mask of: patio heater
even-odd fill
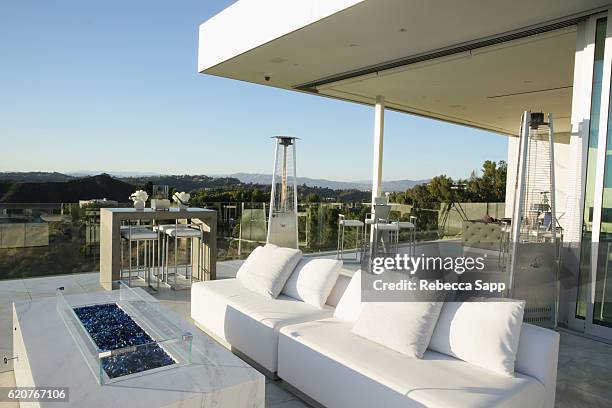
[[[275,244],[283,247],[298,248],[297,195],[296,162],[296,150],[295,146],[297,138],[285,136],[275,136],[276,141],[275,152],[275,158],[273,174],[269,215],[269,222],[267,236],[267,243]]]
[[[553,121],[552,114],[535,113],[526,110],[522,117],[519,144],[512,219],[510,233],[510,265],[508,279],[509,296],[526,300],[525,321],[553,328],[556,326],[558,306],[558,239],[561,231],[557,226],[555,209],[554,142]]]

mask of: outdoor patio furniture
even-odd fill
[[[275,299],[247,290],[238,279],[227,279],[193,283],[191,290],[191,315],[197,326],[229,348],[237,351],[240,356],[246,356],[249,362],[263,369],[271,377],[277,370],[277,348],[279,331],[282,327],[300,322],[309,321],[332,316],[334,307],[339,299],[337,295],[338,288],[347,285],[349,279],[346,276],[339,278],[325,306],[321,309],[282,294]]]
[[[130,220],[140,220],[144,222],[150,222],[160,226],[164,221],[174,225],[178,219],[187,219],[193,224],[198,224],[204,233],[201,238],[193,238],[203,245],[202,251],[199,255],[203,259],[198,259],[197,252],[191,253],[191,264],[195,266],[194,271],[200,275],[193,277],[199,280],[216,279],[217,235],[217,218],[216,211],[208,209],[191,207],[184,209],[172,208],[166,211],[158,211],[148,208],[137,210],[133,208],[102,208],[100,212],[100,284],[107,290],[111,290],[114,282],[120,279],[121,258],[120,254],[121,232],[121,224]]]
[[[147,334],[175,356],[180,339],[168,336],[176,331],[192,336],[190,356],[192,360],[116,378],[117,383],[100,385],[97,376],[108,377],[105,372],[95,372],[87,361],[98,354],[97,348],[86,343],[88,333],[70,332],[64,318],[71,315],[63,308],[58,310],[58,300],[54,297],[45,297],[28,301],[16,301],[13,307],[14,353],[20,357],[13,361],[16,386],[20,387],[69,388],[67,400],[55,403],[66,408],[101,407],[126,408],[175,407],[212,407],[225,408],[248,407],[264,408],[265,392],[265,377],[198,329],[190,322],[165,306],[140,288],[131,288],[126,295],[121,290],[64,294],[71,304],[90,305],[116,303],[123,305],[125,313],[135,318],[137,324],[147,328]],[[41,401],[26,403],[32,406],[46,406],[55,404]],[[128,359],[113,357],[107,356],[102,359],[113,358],[119,366]],[[130,361],[143,365],[141,357]],[[133,351],[124,350],[123,358]]]
[[[444,354],[428,350],[422,359],[416,359],[402,354],[352,333],[352,323],[334,317],[282,327],[278,341],[278,376],[292,389],[323,406],[360,408],[379,407],[393,408],[418,407],[534,407],[553,408],[555,399],[556,375],[558,347],[558,333],[525,323],[522,327],[514,377],[498,374]]]
[[[336,258],[342,260],[346,260],[350,259],[344,256],[344,252],[345,232],[346,228],[355,228],[355,256],[353,260],[359,263],[364,237],[364,222],[357,220],[352,220],[346,219],[344,215],[340,213],[338,223],[338,241]],[[359,236],[361,231],[361,237]]]
[[[194,270],[193,272],[194,264],[191,262],[194,242],[196,242],[196,251],[197,267],[201,267],[202,263],[202,248],[200,244],[203,237],[203,232],[200,226],[195,224],[179,224],[177,219],[175,224],[168,224],[157,226],[162,238],[162,259],[163,257],[162,281],[176,290],[184,286],[178,284],[179,268],[178,260],[179,252],[179,240],[183,239],[186,241],[185,248],[186,258],[184,268],[184,274],[180,276],[189,283],[187,288],[191,286],[193,280]],[[170,248],[172,242],[174,243],[173,269],[171,273],[169,266]],[[171,283],[169,276],[174,276]]]
[[[372,247],[371,254],[372,258],[376,258],[379,254],[379,248],[382,244],[382,252],[384,256],[392,256],[398,252],[399,224],[396,222],[382,223],[384,222],[377,222],[373,224],[374,230],[374,238],[372,241]]]
[[[389,218],[392,206],[388,204],[388,197],[377,197],[373,206],[373,212],[366,214],[366,218],[364,221],[364,240],[363,253],[367,254],[372,258],[377,256],[379,242],[382,243],[385,253],[390,253],[389,246],[395,238],[395,233],[399,228],[395,225],[391,225]],[[383,234],[379,235],[379,231],[388,232]],[[367,233],[374,234],[373,237]]]
[[[442,353],[427,349],[422,360],[407,356],[353,333],[353,322],[344,314],[333,317],[336,309],[344,300],[343,313],[358,313],[353,306],[358,307],[361,301],[352,299],[362,289],[346,290],[352,280],[345,274],[340,274],[323,310],[284,295],[274,299],[246,290],[237,278],[197,283],[192,286],[191,301],[191,316],[199,327],[270,377],[282,379],[286,387],[308,402],[327,407],[367,407],[378,406],[403,408],[409,406],[446,407],[554,407],[559,335],[554,331],[522,323],[513,376],[507,376]]]
[[[140,278],[141,271],[145,273],[144,279],[149,287],[154,288],[151,284],[153,267],[160,268],[160,263],[159,252],[156,258],[155,253],[156,244],[159,249],[159,235],[151,228],[145,225],[137,224],[133,226],[131,222],[121,227],[121,238],[122,242],[126,242],[128,247],[128,275],[126,280],[124,276],[125,271],[123,266],[124,258],[124,244],[121,245],[121,272],[122,278],[131,286],[133,278]],[[132,261],[133,247],[134,241],[136,244],[136,264],[135,275],[133,275]],[[140,251],[141,242],[143,247],[143,265],[140,264],[141,249]],[[158,280],[156,289],[160,289]]]
[[[401,230],[408,230],[408,244],[409,246],[408,250],[408,254],[412,256],[416,256],[416,227],[413,222],[403,221],[397,221],[396,223],[398,227],[396,234],[397,234],[395,241],[396,241],[396,245],[399,245],[399,235],[401,232]]]
[[[490,223],[486,223],[481,220],[466,220],[462,222],[462,232],[461,237],[463,246],[472,248],[476,248],[486,250],[499,250],[501,241],[503,237],[503,233],[504,225],[492,222]]]

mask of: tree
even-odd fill
[[[320,200],[319,196],[315,193],[308,193],[305,198],[305,202],[310,203],[316,203],[320,202]]]
[[[507,172],[507,165],[505,161],[496,162],[487,160],[483,164],[481,177],[473,171],[468,180],[454,180],[444,174],[433,178],[428,183],[415,186],[402,193],[391,194],[391,202],[411,204],[417,208],[426,209],[434,209],[439,208],[439,203],[456,202],[504,202]]]
[[[146,191],[150,198],[153,194],[153,183],[150,181],[148,181],[139,187],[143,190]]]
[[[477,202],[503,202],[505,199],[505,194],[507,171],[507,165],[505,161],[501,161],[497,163],[488,160],[484,162],[482,169],[482,176],[470,179],[467,183],[466,189],[469,194],[470,201]]]
[[[263,191],[258,188],[254,188],[251,195],[251,201],[254,202],[264,202],[265,200]]]

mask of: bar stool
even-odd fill
[[[162,251],[162,262],[163,266],[162,273],[162,280],[173,289],[178,289],[178,245],[179,239],[185,239],[189,240],[189,250],[186,252],[189,259],[185,265],[185,275],[182,277],[189,281],[189,288],[193,281],[193,266],[191,261],[191,257],[193,250],[193,239],[198,237],[199,241],[197,254],[198,266],[198,270],[201,272],[203,260],[202,258],[203,254],[202,247],[203,232],[200,226],[196,224],[179,224],[178,221],[174,224],[161,225],[156,228],[162,235],[162,244],[164,248]],[[174,276],[173,285],[170,285],[169,276],[170,276],[169,265],[169,250],[172,238],[174,241],[174,270],[172,273]]]
[[[409,249],[408,254],[413,257],[415,256],[416,252],[416,233],[415,235],[416,227],[413,222],[403,221],[396,221],[397,226],[396,237],[396,246],[400,245],[399,244],[399,235],[402,229],[408,230],[409,235],[408,236]]]
[[[129,262],[128,277],[127,281],[130,286],[133,278],[132,259],[132,243],[136,241],[136,278],[141,278],[139,273],[143,270],[140,265],[140,243],[144,243],[144,262],[143,266],[147,276],[143,279],[151,289],[154,289],[151,284],[151,272],[155,259],[155,245],[159,246],[159,234],[145,225],[132,225],[131,223],[126,226],[121,226],[120,234],[122,242],[127,242],[129,255]],[[122,280],[124,273],[123,263],[124,257],[124,246],[122,243],[121,248],[121,272]],[[156,264],[159,269],[159,255]],[[159,280],[157,283],[157,289],[159,289]]]
[[[378,231],[391,231],[390,237],[393,239],[395,238],[393,234],[397,228],[391,225],[390,226],[389,218],[391,210],[391,205],[382,202],[388,198],[384,197],[378,197],[373,207],[373,211],[371,214],[367,214],[364,223],[364,235],[365,237],[363,249],[363,253],[369,253],[371,258],[375,257],[376,252],[380,235],[379,236]],[[374,238],[368,234],[369,230],[373,230]],[[367,246],[372,243],[375,245]]]
[[[384,254],[387,255],[395,254],[398,252],[398,248],[399,226],[397,222],[385,223],[377,222],[373,224],[374,228],[374,237],[372,249],[372,259],[376,258],[378,253],[378,248],[380,240],[380,232],[388,232],[389,242],[389,249],[394,247],[394,251],[389,252],[386,248]]]
[[[346,219],[343,214],[339,214],[338,227],[338,236],[337,255],[337,259],[342,260],[353,260],[360,263],[361,250],[360,249],[360,233],[364,228],[364,223],[359,220],[352,220]],[[355,251],[355,258],[344,258],[344,248],[345,228],[356,228]],[[361,238],[363,239],[363,233]]]

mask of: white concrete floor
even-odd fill
[[[562,331],[559,361],[556,406],[564,408],[587,407],[612,407],[612,346]],[[40,297],[55,296],[56,287],[64,286],[67,293],[87,292],[101,290],[98,283],[99,273],[89,273],[17,280],[0,281],[0,358],[12,355],[12,318],[11,305],[14,300],[29,301]],[[273,408],[307,407],[309,406],[282,388],[279,382],[268,380],[266,384],[266,407]],[[155,296],[166,306],[190,320],[190,290],[179,291],[163,290]],[[0,362],[0,386],[15,386],[15,381],[11,363],[5,365]],[[219,278],[233,277],[241,261],[231,261],[219,264],[218,271]],[[18,407],[17,403],[0,403],[0,407]],[[358,265],[346,264],[348,269],[357,269]]]
[[[55,289],[63,285],[67,293],[76,293],[102,290],[98,283],[99,279],[99,273],[68,275],[17,280],[0,281],[0,358],[7,356],[12,356],[12,312],[11,305],[14,300],[27,301],[42,297],[55,296]],[[307,407],[309,406],[282,388],[279,382],[266,380],[266,408],[292,408]],[[156,296],[165,306],[190,320],[190,290],[177,291],[167,290],[161,290]],[[12,364],[4,365],[0,360],[0,387],[8,387],[15,386],[15,381]],[[221,267],[219,275],[223,276],[236,270],[230,262],[229,264]],[[0,402],[0,407],[6,408],[20,407],[17,403]]]

